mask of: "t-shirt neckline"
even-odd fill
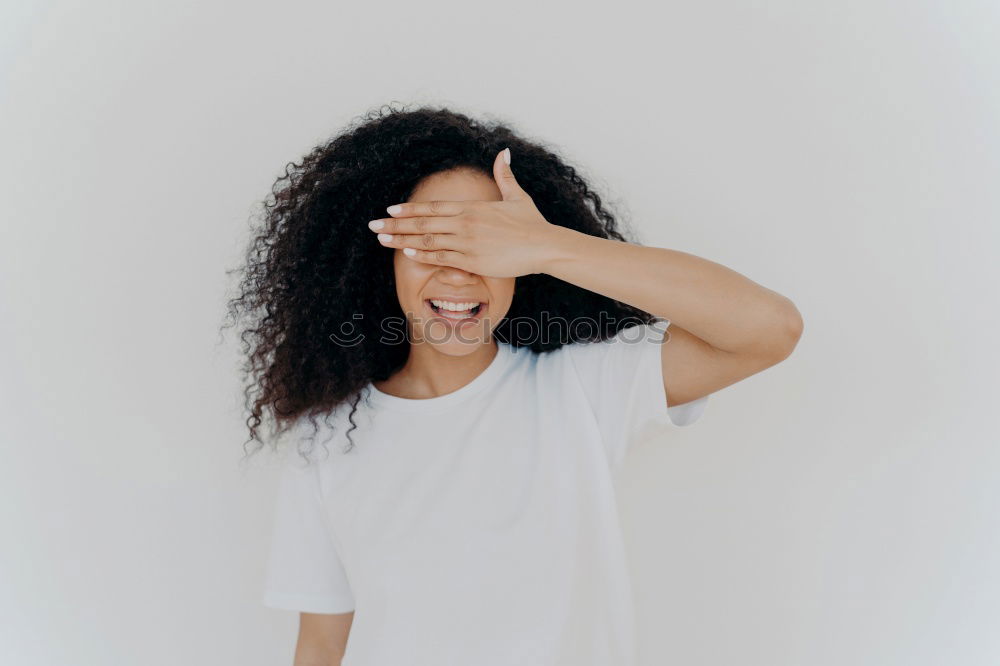
[[[383,392],[376,388],[373,382],[368,383],[368,399],[371,404],[381,407],[410,411],[437,411],[448,408],[495,384],[506,367],[514,350],[511,345],[497,339],[497,353],[485,369],[468,383],[452,392],[437,397],[420,399],[404,398]]]

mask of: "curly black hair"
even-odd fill
[[[630,242],[600,197],[573,168],[541,142],[527,140],[502,122],[477,120],[448,108],[398,109],[389,104],[358,117],[332,139],[312,149],[299,163],[290,162],[263,204],[263,217],[246,250],[246,264],[234,270],[242,274],[237,295],[229,300],[227,310],[231,322],[245,321],[241,331],[248,437],[243,446],[257,441],[256,453],[263,445],[258,431],[266,415],[272,419],[272,434],[281,434],[302,416],[308,417],[317,432],[316,418],[344,403],[351,403],[347,439],[357,426],[353,418],[364,388],[371,382],[386,379],[406,362],[410,343],[388,344],[377,334],[380,320],[404,316],[395,291],[393,254],[378,242],[365,223],[384,215],[387,204],[406,201],[423,178],[456,168],[474,168],[492,179],[495,155],[506,146],[513,151],[516,179],[548,222],[595,236]],[[497,339],[541,354],[566,344],[604,340],[630,324],[654,322],[652,314],[542,273],[517,277],[511,309],[492,331]],[[566,334],[554,340],[518,337],[523,328],[510,322],[548,318],[569,322]],[[347,346],[331,339],[351,329],[370,342]]]

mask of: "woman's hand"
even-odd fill
[[[506,149],[497,154],[494,164],[494,177],[502,196],[502,201],[437,201],[404,203],[388,207],[387,212],[393,217],[370,221],[369,227],[379,234],[379,240],[385,247],[400,248],[412,259],[425,263],[453,266],[482,276],[495,277],[514,277],[543,272],[549,258],[553,256],[560,230],[566,229],[549,223],[536,208],[531,198],[518,184],[509,165],[502,157],[510,152]]]

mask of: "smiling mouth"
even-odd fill
[[[462,311],[449,310],[437,307],[432,303],[430,299],[425,299],[425,303],[431,310],[434,314],[446,319],[458,321],[478,318],[487,309],[488,305],[482,302],[472,308]]]

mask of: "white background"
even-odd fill
[[[985,666],[1000,663],[1000,455],[997,448],[998,223],[1000,219],[1000,7],[986,0],[601,3],[347,3],[91,2],[4,3],[0,16],[0,218],[0,411],[0,663],[26,665],[290,664],[298,616],[259,605],[275,469],[266,449],[252,468],[240,468],[244,430],[234,338],[218,344],[230,268],[240,261],[249,215],[284,167],[356,116],[388,102],[441,104],[505,119],[530,138],[546,141],[582,170],[649,244],[681,249],[720,262],[793,299],[805,318],[805,333],[791,359],[716,395],[696,426],[636,445],[619,481],[635,584],[642,665]]]

